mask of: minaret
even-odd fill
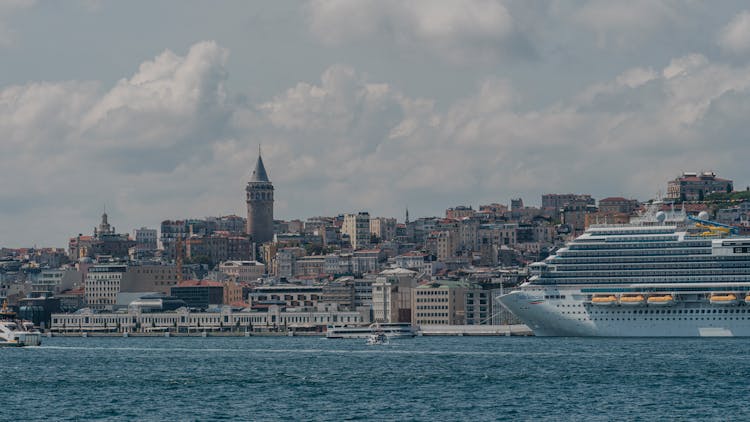
[[[272,184],[269,179],[263,163],[259,146],[259,155],[256,164],[246,188],[247,218],[247,234],[251,235],[253,241],[259,244],[273,240],[273,215],[274,189]]]

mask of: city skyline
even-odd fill
[[[750,175],[738,157],[746,151],[744,113],[748,103],[749,14],[741,2],[714,5],[641,2],[624,8],[583,2],[538,6],[517,2],[475,1],[406,5],[396,2],[362,2],[359,14],[342,3],[315,1],[277,5],[228,2],[217,8],[197,3],[52,3],[12,2],[0,6],[0,53],[6,69],[0,77],[0,129],[7,152],[0,163],[4,187],[0,196],[0,238],[8,246],[58,246],[97,224],[103,201],[114,224],[124,232],[142,226],[155,227],[164,219],[244,213],[243,189],[249,178],[259,143],[274,180],[276,218],[289,219],[357,211],[402,219],[407,204],[413,217],[441,214],[449,206],[502,202],[518,197],[534,206],[543,193],[570,192],[649,199],[683,171],[713,170],[736,181],[736,189],[743,189]],[[132,39],[130,22],[138,19],[143,41]],[[49,28],[60,37],[39,36],[39,28]]]

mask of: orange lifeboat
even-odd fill
[[[648,297],[648,305],[667,306],[674,304],[674,297],[668,294],[666,295],[656,295]]]
[[[709,302],[714,305],[734,305],[738,303],[737,296],[733,293],[726,293],[724,294],[711,294],[709,298]],[[745,299],[747,302],[747,295]]]
[[[596,305],[605,306],[611,306],[617,304],[617,297],[613,295],[595,295],[591,300],[592,304]]]
[[[645,300],[644,296],[640,294],[636,294],[632,295],[623,295],[620,299],[619,304],[629,306],[635,306],[644,304]]]

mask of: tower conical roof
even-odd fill
[[[261,155],[259,154],[256,164],[255,168],[252,173],[250,181],[253,182],[270,182],[266,171],[263,163]]]

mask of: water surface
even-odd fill
[[[331,340],[314,337],[254,337],[236,338],[44,338],[40,348],[2,349],[2,376],[6,383],[0,420],[378,420],[568,420],[745,419],[750,377],[749,339],[606,339],[507,337],[422,337],[392,341],[389,345],[367,346],[363,340]]]

